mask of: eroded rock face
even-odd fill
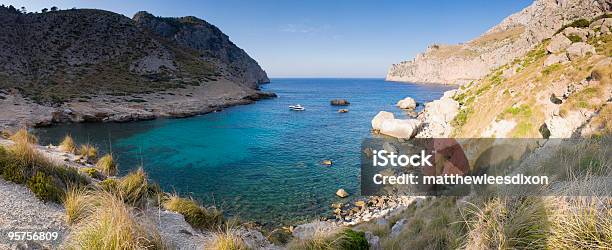
[[[554,116],[545,121],[546,126],[550,134],[550,138],[571,138],[574,132],[578,128],[587,121],[591,114],[587,114],[580,111],[573,111],[563,117],[559,116]]]
[[[253,59],[243,50],[230,41],[229,37],[215,26],[205,21],[192,16],[177,18],[158,18],[146,12],[140,11],[132,18],[138,26],[179,44],[196,50],[202,53],[202,57],[209,59],[212,62],[218,63],[222,71],[226,72],[226,77],[230,80],[255,88],[258,84],[270,82],[268,77],[255,60]]]
[[[593,46],[583,42],[579,42],[571,45],[570,46],[567,50],[567,54],[568,58],[572,61],[585,56],[589,53],[593,55],[594,54],[596,54],[596,50]]]
[[[515,58],[522,56],[545,38],[549,38],[563,25],[571,22],[579,18],[585,18],[589,19],[604,13],[612,8],[612,0],[568,0],[564,1],[538,0],[531,5],[519,12],[510,16],[496,26],[474,40],[458,45],[433,45],[423,53],[416,56],[413,60],[401,62],[390,67],[386,79],[390,81],[395,81],[458,84],[464,84],[483,77],[493,69],[509,62]]]

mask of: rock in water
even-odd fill
[[[385,120],[392,119],[394,119],[394,115],[392,113],[384,111],[380,111],[371,121],[372,127],[375,130],[380,130],[382,122]]]
[[[349,103],[346,99],[335,99],[330,101],[331,105],[336,106],[345,106],[350,105],[350,101]]]
[[[339,108],[338,113],[346,113],[350,110],[346,109],[340,109]]]
[[[411,97],[407,97],[397,102],[396,106],[397,106],[402,109],[415,109],[417,105],[416,101],[412,98]]]
[[[407,120],[399,119],[388,119],[382,121],[380,128],[380,133],[390,136],[398,138],[409,138],[413,137],[416,133],[421,124],[421,121],[414,119],[405,119]]]
[[[323,160],[321,164],[323,165],[330,166],[334,163],[330,160]]]
[[[336,193],[337,196],[343,198],[345,198],[349,196],[349,193],[343,189],[338,189]]]

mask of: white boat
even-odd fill
[[[293,105],[289,106],[290,110],[297,111],[304,111],[305,109],[304,107],[299,104],[295,105]]]

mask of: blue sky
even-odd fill
[[[163,1],[159,0],[137,1],[113,0],[67,0],[61,1],[32,0],[28,1],[0,1],[7,5],[24,6],[30,11],[57,6],[62,9],[73,8],[95,8],[113,11],[130,17],[139,10],[146,10],[157,16],[180,16],[193,15],[204,19],[217,26],[230,37],[232,41],[245,50],[273,77],[384,77],[390,64],[410,59],[432,43],[457,43],[469,40],[490,28],[507,16],[529,5],[533,0],[455,0],[421,1],[327,0],[286,1],[280,0],[185,0]]]

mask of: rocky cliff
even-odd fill
[[[133,19],[109,11],[88,9],[76,9],[26,14],[10,8],[0,7],[0,107],[12,107],[0,110],[0,127],[43,124],[66,121],[123,121],[149,119],[159,116],[186,116],[209,112],[226,106],[247,103],[270,94],[258,92],[258,84],[269,81],[266,74],[251,57],[231,42],[227,36],[214,26],[194,17],[176,18],[157,18],[141,12]]]
[[[228,79],[255,88],[257,84],[269,82],[268,77],[255,60],[254,60],[243,50],[230,41],[228,36],[223,33],[215,26],[205,21],[192,16],[175,18],[156,17],[149,13],[142,11],[134,15],[133,19],[138,26],[155,34],[178,44],[184,46],[194,49],[200,52],[203,59],[212,62],[221,66],[220,69]]]
[[[564,25],[580,18],[585,18],[589,19],[602,14],[612,9],[612,1],[608,0],[537,0],[529,6],[521,11],[506,18],[502,22],[475,39],[462,44],[454,45],[442,45],[436,44],[432,45],[423,53],[419,54],[412,60],[398,63],[391,66],[385,78],[389,81],[394,81],[426,83],[464,84],[483,77],[493,69],[510,62],[515,58],[523,56],[532,49],[544,39],[549,38]]]

